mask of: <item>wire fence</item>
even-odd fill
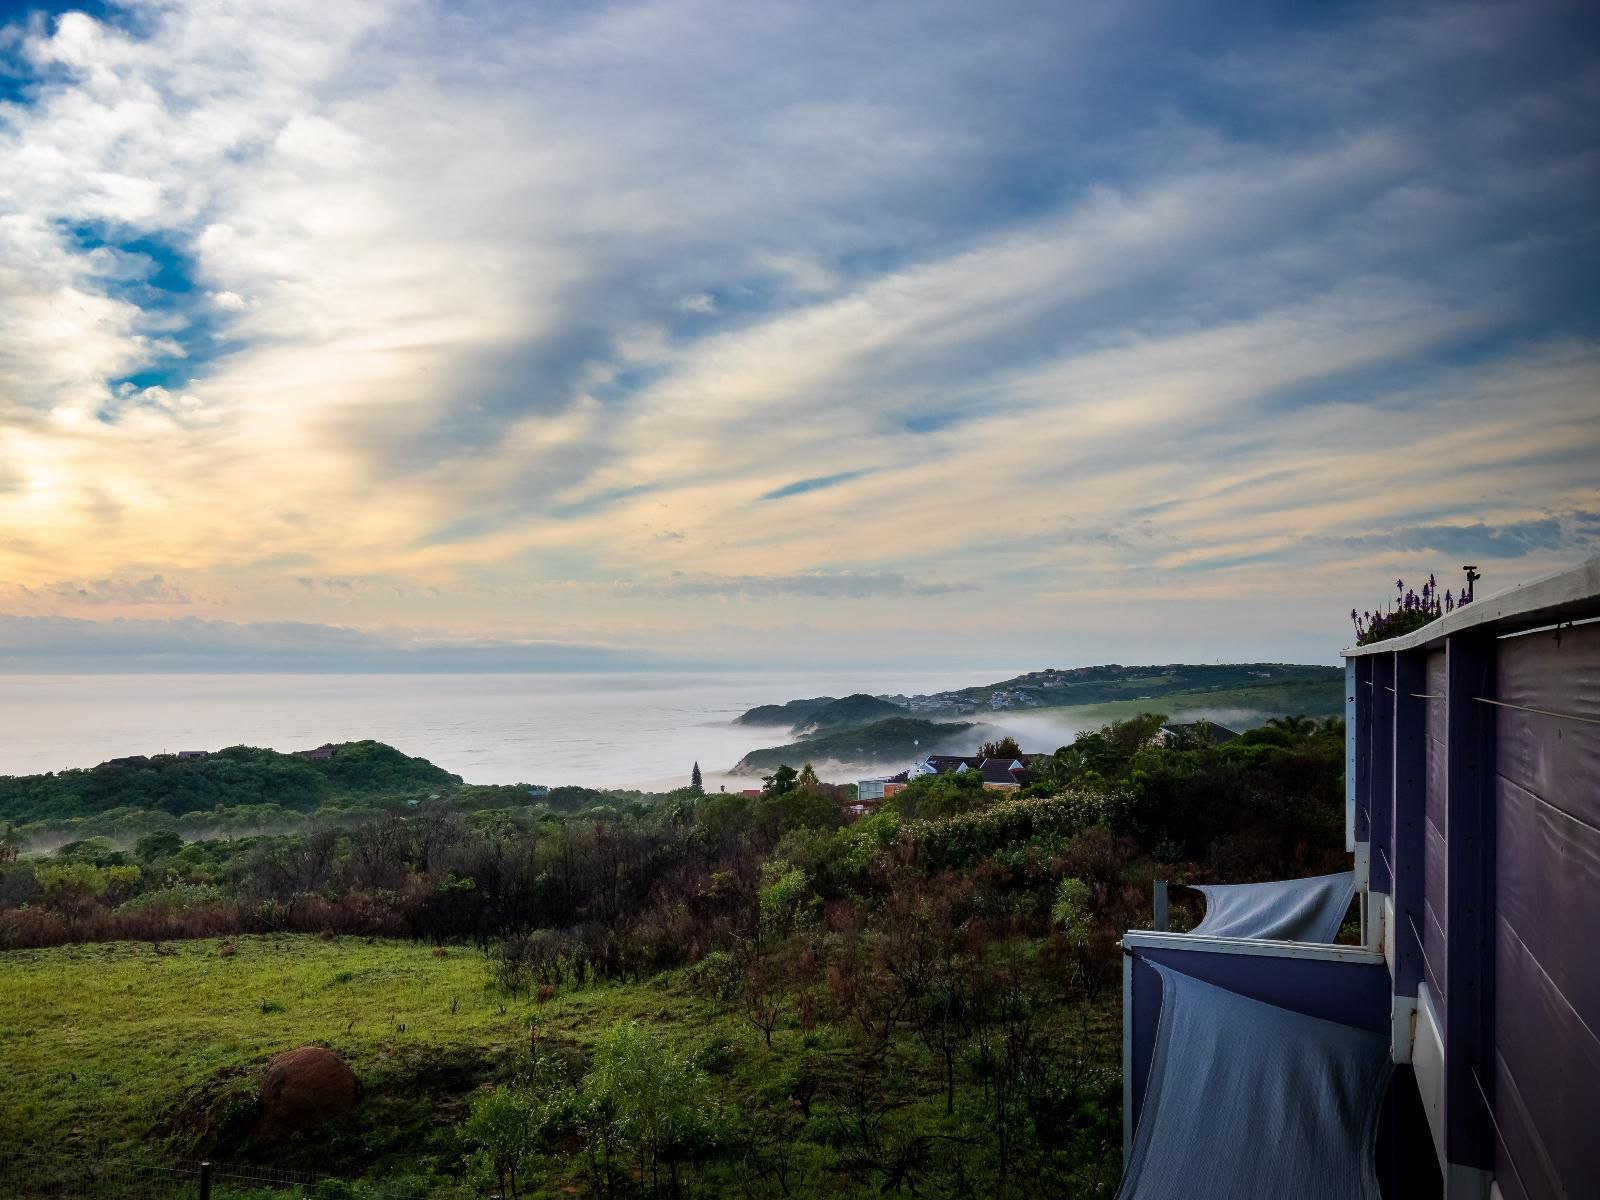
[[[442,1188],[419,1177],[356,1181],[289,1168],[256,1165],[201,1162],[149,1162],[126,1159],[82,1159],[18,1156],[0,1158],[0,1195],[9,1200],[245,1200],[426,1200],[432,1196],[460,1194],[453,1188]]]

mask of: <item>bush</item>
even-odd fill
[[[185,912],[198,907],[225,904],[228,899],[223,889],[215,885],[181,883],[145,892],[127,899],[117,908],[120,913],[152,912],[173,913]]]

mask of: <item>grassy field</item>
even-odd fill
[[[689,990],[680,971],[634,985],[604,985],[559,995],[542,1005],[488,991],[483,956],[455,946],[442,955],[423,944],[285,935],[236,938],[231,956],[214,939],[166,945],[102,944],[0,954],[0,1155],[46,1148],[61,1159],[134,1157],[244,1159],[366,1178],[457,1171],[462,1151],[454,1131],[476,1089],[510,1079],[535,1027],[542,1046],[582,1058],[600,1036],[620,1021],[646,1022],[675,1051],[722,1064],[711,1073],[716,1105],[787,1110],[789,1076],[803,1057],[842,1048],[844,1032],[824,1024],[807,1033],[789,1019],[768,1051],[759,1032],[734,1012]],[[275,1053],[311,1043],[327,1044],[348,1060],[362,1082],[362,1098],[354,1119],[329,1136],[263,1154],[247,1137],[260,1070]],[[1113,1072],[1120,1045],[1114,995],[1092,1010],[1079,1010],[1059,1032]],[[910,1037],[903,1051],[909,1086],[899,1113],[909,1121],[943,1121],[940,1077]],[[555,1167],[540,1195],[558,1196],[584,1190],[575,1153]],[[731,1181],[707,1182],[715,1194],[738,1194]],[[476,1195],[471,1190],[429,1189],[428,1195]]]
[[[1217,714],[1225,725],[1229,716],[1244,727],[1263,723],[1269,716],[1302,715],[1317,718],[1344,714],[1343,687],[1318,683],[1288,682],[1200,691],[1176,692],[1140,700],[1118,700],[1085,705],[1019,711],[1057,714],[1086,722],[1108,722],[1125,719],[1147,712],[1162,712],[1175,721],[1190,721],[1209,714]]]
[[[0,1144],[9,1149],[52,1145],[64,1153],[113,1154],[154,1147],[182,1155],[204,1138],[231,1086],[250,1087],[259,1068],[280,1051],[311,1043],[328,1044],[350,1062],[365,1088],[353,1152],[371,1161],[448,1153],[448,1142],[437,1135],[458,1120],[471,1089],[501,1077],[530,1036],[531,1001],[512,1002],[485,990],[483,958],[473,950],[453,948],[442,958],[423,944],[298,936],[237,938],[233,956],[220,956],[217,941],[174,942],[157,953],[149,944],[102,944],[0,954]],[[598,987],[555,998],[537,1010],[542,1037],[588,1042],[619,1020],[643,1019],[692,1049],[716,1034],[747,1042],[746,1027],[663,979],[654,984]]]

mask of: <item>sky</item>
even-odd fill
[[[1600,20],[1591,4],[826,3],[135,0],[87,7],[0,4],[0,670],[125,666],[518,669],[653,666],[1018,666],[1225,660],[1332,661],[1351,638],[1348,610],[1384,604],[1399,578],[1459,583],[1462,563],[1479,565],[1481,595],[1600,553]]]

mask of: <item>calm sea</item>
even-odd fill
[[[821,694],[928,692],[1004,679],[1014,671],[882,674],[664,673],[483,675],[100,675],[0,676],[0,774],[25,774],[93,765],[110,757],[247,744],[287,751],[370,737],[431,760],[471,782],[666,788],[685,784],[695,760],[713,784],[748,750],[789,740],[783,730],[740,727],[732,719],[753,705]]]

